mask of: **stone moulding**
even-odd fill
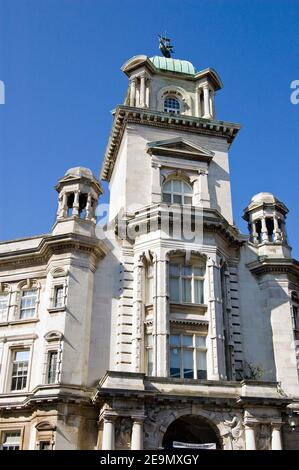
[[[97,259],[101,259],[106,255],[108,250],[104,242],[94,237],[94,238],[71,233],[67,234],[59,235],[45,235],[37,247],[22,250],[8,251],[0,254],[0,269],[8,265],[13,266],[32,265],[45,264],[54,253],[60,253],[77,250],[84,251],[94,255]]]
[[[133,214],[123,214],[120,219],[122,223],[130,227],[132,233],[134,233],[134,226],[140,227],[140,231],[144,228],[145,233],[149,233],[150,231],[151,223],[154,228],[159,227],[159,220],[164,216],[165,217],[169,216],[170,223],[174,217],[176,217],[184,215],[188,217],[189,209],[192,222],[197,213],[200,218],[203,214],[203,223],[204,231],[208,232],[219,233],[226,239],[229,244],[233,245],[240,246],[247,241],[248,237],[241,234],[236,228],[232,227],[216,209],[202,209],[201,207],[191,206],[190,209],[184,206],[184,211],[182,215],[182,206],[170,206],[165,203],[160,203],[149,206],[147,206],[137,211]],[[118,218],[114,220],[115,226],[115,232],[118,236],[121,231]]]
[[[254,274],[258,276],[267,273],[283,273],[292,274],[298,277],[299,273],[299,262],[292,258],[288,259],[277,259],[273,258],[259,257],[259,260],[247,264],[248,269]]]
[[[106,150],[103,164],[100,176],[101,179],[109,181],[116,161],[117,153],[125,128],[128,123],[134,123],[156,127],[163,127],[167,126],[167,129],[175,129],[179,131],[184,131],[225,138],[229,144],[232,143],[241,126],[230,122],[213,120],[183,115],[172,115],[168,113],[151,110],[120,105],[113,111],[114,115],[114,121]]]

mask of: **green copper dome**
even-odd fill
[[[150,58],[150,60],[154,65],[157,69],[165,70],[178,73],[182,73],[190,75],[194,75],[196,74],[196,70],[192,63],[188,61],[170,58],[168,58],[160,56],[155,56]]]

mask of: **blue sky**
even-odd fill
[[[290,99],[290,83],[299,78],[299,0],[139,0],[0,0],[0,78],[6,85],[6,104],[0,106],[0,187],[1,195],[0,239],[9,239],[49,232],[55,217],[57,197],[53,186],[69,167],[81,165],[92,169],[98,176],[112,121],[110,111],[124,100],[128,80],[119,69],[132,55],[143,54],[151,56],[159,53],[157,35],[166,30],[175,45],[175,57],[191,60],[198,69],[210,66],[216,69],[224,84],[224,89],[217,94],[217,118],[241,123],[243,127],[231,148],[230,163],[234,214],[237,225],[246,232],[246,226],[241,217],[243,210],[254,193],[270,190],[290,208],[287,225],[294,256],[299,257],[298,222],[299,212],[298,197],[299,105],[292,105]]]

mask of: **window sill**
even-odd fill
[[[39,318],[30,318],[28,319],[20,319],[8,321],[1,323],[0,322],[0,326],[5,326],[18,324],[35,323],[40,321]]]
[[[208,307],[206,304],[185,303],[183,303],[170,301],[170,306],[172,310],[175,309],[183,311],[187,311],[200,312],[206,312]]]
[[[63,312],[65,311],[66,307],[64,306],[60,307],[55,307],[49,308],[47,309],[50,314],[54,313]]]

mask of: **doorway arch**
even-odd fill
[[[176,441],[183,443],[194,444],[199,444],[216,443],[216,449],[222,449],[221,441],[218,429],[206,419],[204,417],[196,415],[184,415],[174,420],[168,427],[163,437],[162,444],[162,448],[169,449],[173,448],[173,442]]]

